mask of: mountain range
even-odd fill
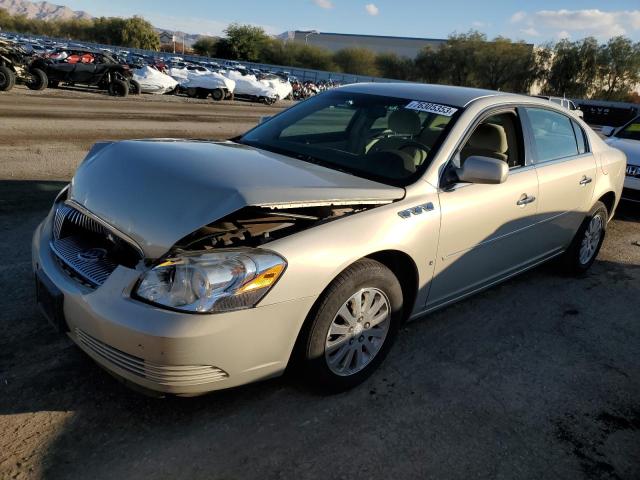
[[[74,11],[68,7],[54,4],[45,1],[39,2],[32,2],[25,0],[0,0],[0,8],[5,10],[12,15],[24,15],[28,18],[32,19],[51,20],[89,19],[94,17],[85,11]]]
[[[75,11],[66,6],[54,4],[45,1],[39,2],[33,2],[25,0],[0,0],[0,9],[6,10],[9,14],[16,15],[24,15],[29,19],[54,20],[87,19],[93,19],[94,16],[84,11]],[[201,35],[188,33],[177,31],[168,31],[176,36],[177,42],[177,47],[181,46],[183,36],[186,46],[191,46]],[[162,33],[165,29],[156,28],[157,33]]]

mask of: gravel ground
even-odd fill
[[[272,114],[277,108],[238,103],[208,104],[173,98],[114,99],[97,94],[45,90],[41,94],[19,90],[0,97],[0,232],[0,332],[0,478],[131,478],[220,479],[341,478],[640,479],[640,324],[637,303],[640,293],[640,209],[624,205],[610,224],[604,247],[589,274],[579,280],[558,275],[550,265],[542,267],[460,303],[407,325],[380,371],[358,389],[335,396],[318,396],[288,377],[193,399],[150,399],[126,389],[51,328],[36,311],[30,266],[30,236],[58,191],[90,143],[98,139],[146,136],[228,137],[254,124],[260,115]]]

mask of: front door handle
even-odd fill
[[[534,202],[536,198],[535,196],[530,196],[525,193],[524,193],[517,202],[516,204],[519,206],[523,206],[530,203]]]
[[[585,175],[586,176],[583,176],[579,183],[582,186],[588,185],[587,184],[592,182],[592,178]]]

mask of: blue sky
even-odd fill
[[[444,38],[453,31],[465,32],[472,28],[481,31],[491,37],[501,35],[534,43],[540,43],[565,37],[576,39],[592,34],[602,41],[620,33],[640,42],[640,0],[634,0],[546,0],[530,2],[518,2],[506,0],[483,0],[469,1],[447,0],[291,0],[117,0],[102,1],[91,0],[57,0],[75,10],[84,10],[96,16],[122,16],[141,15],[158,27],[219,36],[230,22],[249,23],[262,26],[270,33],[281,33],[287,30],[315,29],[326,32],[354,33],[435,38]]]

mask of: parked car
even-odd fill
[[[32,67],[46,72],[49,87],[55,88],[61,83],[76,85],[96,86],[101,89],[106,90],[112,95],[119,96],[125,96],[131,93],[140,93],[140,86],[132,78],[132,72],[128,65],[119,63],[110,54],[103,51],[83,49],[57,49],[46,57],[38,58],[33,61]]]
[[[609,127],[603,127],[600,132],[609,137],[604,141],[611,146],[618,149],[625,153],[627,158],[626,176],[622,193],[622,199],[632,202],[640,203],[640,116],[638,116],[619,128]]]
[[[7,91],[11,90],[17,81],[24,83],[30,90],[43,90],[46,86],[48,81],[46,75],[42,70],[30,65],[32,57],[23,47],[11,41],[0,39],[0,91]]]
[[[33,260],[39,303],[47,318],[104,368],[132,384],[156,393],[195,395],[276,376],[293,364],[302,370],[305,380],[335,392],[358,385],[381,364],[404,323],[466,297],[555,257],[568,272],[583,273],[593,264],[621,194],[625,171],[625,155],[605,144],[584,122],[553,103],[525,96],[450,86],[376,83],[352,85],[324,92],[275,116],[232,141],[143,140],[97,143],[78,169],[70,185],[61,192],[33,237]]]
[[[581,118],[584,118],[584,112],[579,108],[576,105],[573,101],[568,99],[564,97],[559,97],[538,95],[539,98],[542,98],[559,105],[575,114],[576,115]]]

